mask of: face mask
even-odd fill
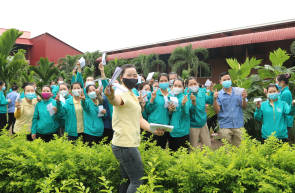
[[[64,81],[59,81],[58,83],[59,85],[64,83]]]
[[[169,83],[170,86],[173,86],[174,80],[170,80]]]
[[[80,96],[81,92],[81,89],[74,89],[73,91],[72,89],[72,94],[75,96]]]
[[[173,88],[173,92],[176,96],[177,95],[183,92],[183,89],[181,88]]]
[[[268,98],[271,100],[275,100],[278,99],[279,95],[278,93],[271,93],[273,94],[268,94]]]
[[[25,93],[25,97],[30,100],[31,100],[35,98],[36,98],[36,94],[34,93],[27,93],[26,95]]]
[[[278,84],[275,85],[278,87],[279,91],[283,90],[282,89],[282,87]]]
[[[165,90],[169,88],[169,83],[167,82],[165,83],[159,83],[159,87],[163,90]]]
[[[51,93],[48,93],[42,92],[41,95],[44,100],[45,98],[45,100],[50,98],[51,97]]]
[[[228,81],[223,81],[222,84],[223,87],[226,88],[230,88],[232,85],[232,81],[230,80],[226,80]]]
[[[199,86],[193,86],[189,87],[189,90],[194,93],[198,92]]]
[[[93,91],[88,94],[89,98],[94,99],[97,97],[96,93],[97,92]]]
[[[134,78],[131,79],[123,78],[123,82],[125,86],[129,89],[133,89],[136,85],[138,81],[138,79],[132,79]]]
[[[68,91],[66,90],[62,90],[64,91],[60,91],[60,95],[64,97],[66,97],[68,95]]]
[[[85,87],[88,87],[90,85],[95,85],[95,82],[93,81],[86,81]]]
[[[3,92],[6,88],[4,85],[2,88]]]

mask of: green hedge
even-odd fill
[[[245,135],[240,149],[227,144],[216,151],[207,149],[194,151],[189,153],[183,149],[174,153],[159,148],[148,142],[141,144],[140,149],[146,172],[145,183],[140,188],[140,192],[220,192],[295,192],[295,154],[294,147],[281,143],[274,138],[269,139],[263,145]],[[0,192],[10,193],[59,192],[117,192],[117,188],[120,182],[120,178],[117,161],[113,155],[109,145],[96,145],[90,148],[79,142],[74,145],[62,138],[57,139],[49,143],[45,143],[40,140],[32,142],[27,142],[24,136],[10,137],[5,134],[0,137]]]

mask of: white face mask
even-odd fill
[[[177,87],[173,88],[173,92],[176,96],[177,95],[183,92],[183,88],[175,88]]]
[[[58,83],[59,85],[64,83],[64,81],[58,81]]]
[[[89,86],[90,85],[95,85],[95,82],[93,81],[86,81],[85,87]]]
[[[199,86],[191,86],[190,85],[189,90],[194,93],[198,92],[199,88]]]
[[[76,96],[80,96],[81,94],[81,89],[75,89],[73,90],[72,91],[73,95]]]

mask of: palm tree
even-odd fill
[[[71,80],[72,72],[76,64],[76,63],[81,56],[79,55],[74,56],[68,55],[64,58],[60,58],[58,64],[59,62],[58,67],[61,71],[61,76],[67,80]]]
[[[30,69],[35,73],[38,78],[38,86],[43,87],[41,86],[46,85],[50,83],[50,81],[54,80],[58,77],[59,73],[59,71],[57,67],[55,67],[54,63],[49,61],[48,58],[42,58],[41,56],[39,63],[38,61],[38,66],[31,66]]]
[[[207,59],[209,54],[207,49],[201,48],[197,49],[193,49],[191,44],[185,47],[178,47],[174,50],[170,56],[169,60],[169,64],[172,69],[172,71],[174,71],[180,74],[186,72],[182,70],[186,70],[190,75],[193,71],[194,76],[198,76],[198,70],[199,66],[205,69],[205,70],[209,70],[209,65],[205,62],[203,61]]]
[[[166,63],[162,60],[160,59],[158,54],[152,54],[150,55],[152,58],[150,69],[150,71],[161,72],[166,72]]]
[[[13,81],[16,82],[20,82],[17,80],[20,80],[21,74],[24,68],[27,64],[27,62],[25,58],[25,50],[20,49],[16,51],[14,51],[14,47],[16,39],[22,35],[22,32],[19,31],[15,29],[11,29],[6,31],[0,36],[0,75],[1,79],[5,81],[9,86]],[[12,54],[11,56],[9,55]]]

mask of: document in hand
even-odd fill
[[[106,65],[106,53],[105,51],[102,55],[102,64],[105,65]]]
[[[84,67],[86,63],[84,57],[81,57],[79,60],[79,62],[82,69]]]
[[[163,129],[168,132],[171,132],[173,130],[174,126],[166,125],[158,124],[154,123],[150,123],[150,129],[153,133],[156,129],[160,128],[158,129]]]
[[[53,116],[55,113],[54,108],[53,110],[54,105],[53,107],[52,103],[51,103],[47,105],[47,111],[49,112],[50,116]]]
[[[150,81],[152,79],[155,72],[150,72],[147,77],[146,81]]]
[[[110,85],[113,85],[114,81],[117,80],[117,79],[120,75],[122,71],[122,68],[118,67],[115,69],[115,71],[110,82]]]

